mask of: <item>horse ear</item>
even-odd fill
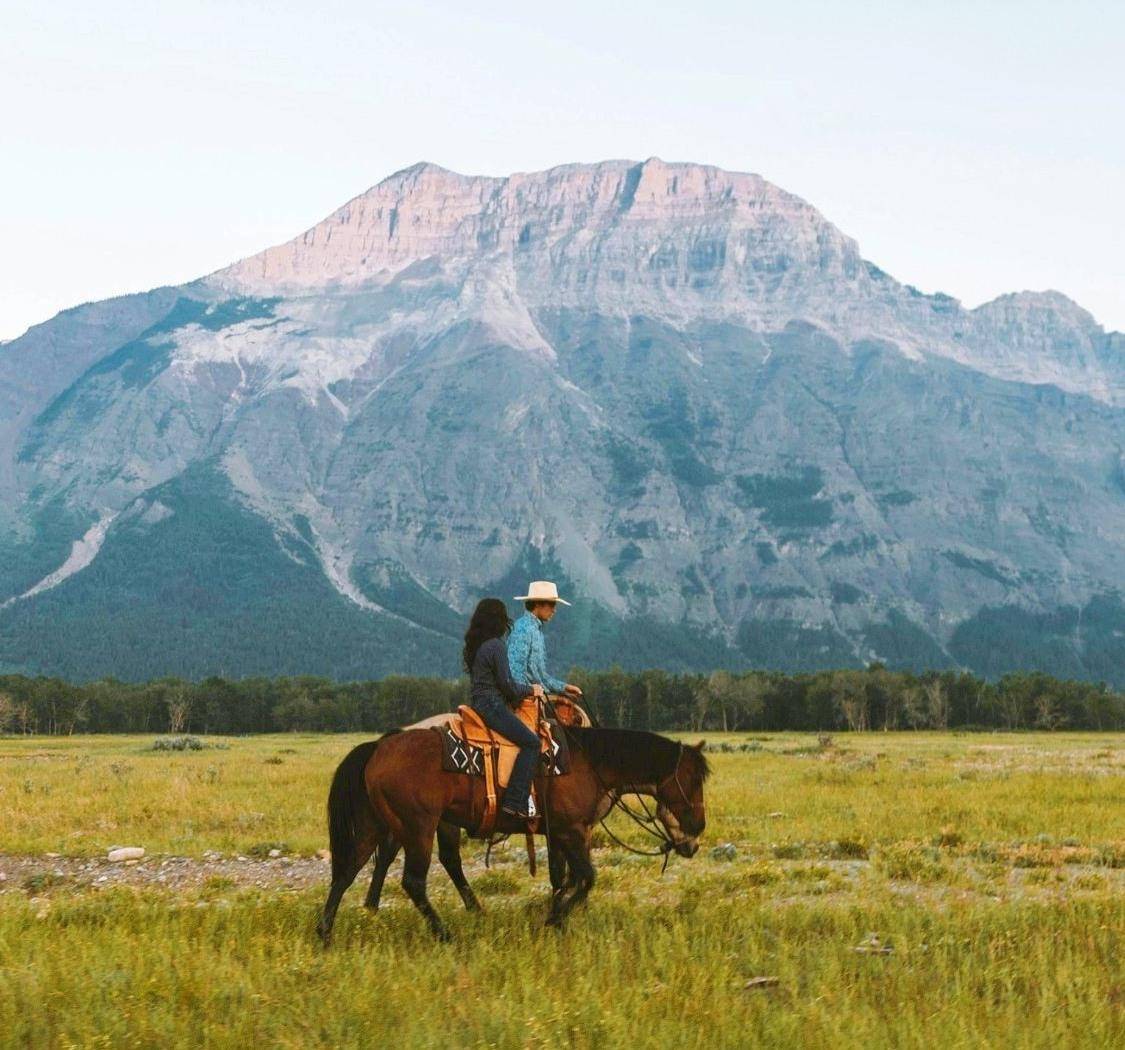
[[[701,739],[697,745],[693,745],[694,749],[701,753],[705,749],[706,743],[706,739]]]

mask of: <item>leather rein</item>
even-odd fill
[[[665,872],[675,847],[675,842],[651,810],[644,795],[637,791],[621,791],[607,787],[595,765],[591,761],[591,768],[601,788],[611,799],[611,808],[599,821],[603,830],[618,846],[636,855],[655,857],[664,856],[661,874]],[[615,807],[623,812],[646,833],[662,843],[657,850],[644,850],[636,848],[625,842],[608,827],[606,819]],[[654,794],[658,794],[670,779],[674,781],[685,804],[691,805],[679,777],[679,771],[684,745],[679,742],[676,762],[672,773],[658,782]],[[622,794],[634,794],[644,811],[644,816],[638,815],[622,798]]]

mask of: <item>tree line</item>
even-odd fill
[[[794,674],[771,672],[676,674],[663,671],[571,670],[567,679],[582,685],[590,712],[601,724],[657,730],[804,731],[974,728],[1125,730],[1125,696],[1101,684],[1059,679],[1039,672],[1013,673],[991,682],[963,672],[897,673],[875,663],[866,669]],[[172,677],[134,684],[108,679],[79,685],[51,677],[0,676],[0,734],[133,733],[239,734],[288,731],[380,733],[453,708],[468,701],[468,681],[396,675],[377,681],[341,682],[306,676],[230,680],[213,676],[197,683]]]

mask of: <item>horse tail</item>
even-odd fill
[[[333,880],[343,876],[355,859],[358,836],[358,821],[363,813],[370,808],[365,782],[365,771],[367,764],[386,734],[378,739],[359,744],[348,753],[338,766],[330,786],[327,806],[329,839]]]

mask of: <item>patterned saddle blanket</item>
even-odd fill
[[[473,708],[462,705],[456,714],[446,716],[443,724],[433,727],[440,734],[442,742],[442,771],[486,777],[491,773],[498,789],[506,788],[519,750],[518,745],[487,727]],[[541,745],[542,772],[547,775],[563,775],[570,771],[570,758],[564,734],[554,730],[549,723],[538,721],[538,705],[532,700],[526,700],[515,711],[516,715],[540,737]],[[488,761],[494,763],[491,770],[486,769]]]

